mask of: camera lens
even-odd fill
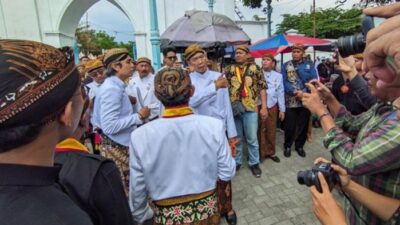
[[[305,185],[309,187],[313,185],[314,185],[315,177],[314,173],[312,171],[308,170],[304,171],[299,171],[297,174],[297,180],[299,184]]]
[[[350,36],[340,37],[337,44],[339,52],[342,57],[347,57],[354,54],[361,53],[364,51],[366,43],[365,42],[365,36],[361,33],[360,33]]]

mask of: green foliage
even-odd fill
[[[350,35],[361,31],[361,17],[362,11],[359,9],[354,9],[346,10],[334,8],[322,10],[321,9],[317,10],[315,15],[316,17],[316,37],[321,38],[337,38],[344,35]],[[282,23],[278,24],[277,27],[276,33],[281,33],[285,32],[290,29],[295,29],[299,31],[299,33],[304,34],[307,36],[313,36],[313,14],[307,13],[302,12],[301,14],[295,15],[284,14]]]
[[[241,0],[243,1],[243,5],[247,7],[254,8],[260,8],[262,5],[263,0]]]
[[[115,41],[115,37],[111,36],[104,31],[96,31],[92,29],[84,28],[77,28],[75,36],[76,34],[77,41],[80,45],[80,49],[85,55],[89,55],[90,53],[94,55],[99,55],[103,53],[103,50],[114,48],[125,48],[129,51],[131,56],[133,56],[133,44],[132,40],[127,43],[119,42],[119,43]]]

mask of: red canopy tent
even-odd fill
[[[331,42],[323,39],[313,38],[297,35],[278,34],[269,38],[258,41],[254,44],[250,46],[250,54],[257,58],[261,58],[264,54],[269,53],[275,56],[280,53],[284,53],[291,52],[291,46],[296,43],[300,43],[307,47],[312,46],[317,50],[326,51],[330,51],[331,47]]]

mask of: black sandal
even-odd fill
[[[225,217],[226,220],[229,225],[236,225],[237,223],[237,218],[236,213],[234,210],[232,215],[229,215],[229,213],[226,214]]]

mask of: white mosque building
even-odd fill
[[[98,0],[0,0],[0,39],[24,39],[33,40],[49,44],[57,47],[62,46],[72,46],[74,42],[74,34],[80,20],[84,14],[90,7],[98,2]],[[151,0],[109,0],[109,2],[119,8],[127,17],[131,22],[134,32],[134,39],[136,43],[137,51],[138,55],[146,55],[152,57],[152,48],[150,40],[150,32],[151,28],[150,17],[150,4]],[[170,25],[176,20],[184,15],[185,11],[193,9],[204,10],[208,10],[208,3],[204,0],[156,0],[157,13],[158,17],[158,24],[160,35]],[[267,31],[267,21],[250,21],[236,20],[237,24],[246,32],[253,41],[266,37]],[[217,0],[214,4],[214,12],[226,15],[233,20],[238,17],[235,7],[236,0]]]

